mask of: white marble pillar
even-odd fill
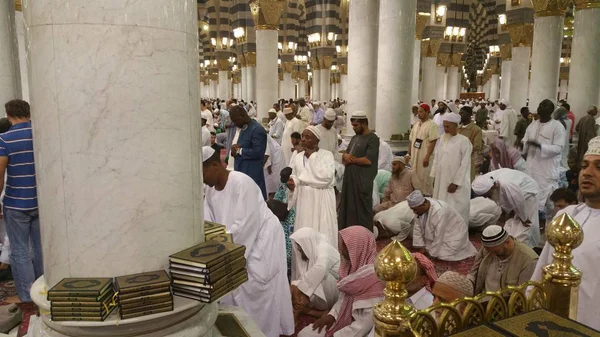
[[[490,84],[490,100],[499,100],[498,94],[499,96],[499,86],[500,78],[499,80],[500,75],[498,74],[493,74],[491,75]]]
[[[346,74],[341,74],[340,77],[340,98],[343,100],[347,100],[348,98],[348,75]]]
[[[324,102],[326,102],[330,100],[331,93],[330,78],[330,69],[328,68],[326,69],[321,69],[320,72],[320,85],[319,90],[320,88],[320,100]]]
[[[447,87],[446,98],[453,101],[459,98],[459,74],[458,67],[447,67]]]
[[[210,88],[211,93],[211,97],[216,98],[224,99],[223,97],[219,97],[218,94],[218,81],[216,80],[211,80],[210,82],[211,88]]]
[[[477,88],[477,92],[479,93],[484,92],[484,88],[483,85],[478,85]]]
[[[383,140],[389,140],[393,134],[404,132],[410,129],[412,86],[407,84],[413,81],[414,42],[416,17],[416,0],[380,0],[379,13],[379,25],[378,40],[387,42],[379,44],[377,59],[376,122],[378,136]]]
[[[483,85],[483,90],[487,99],[491,99],[489,98],[491,97],[490,90],[491,85],[490,80]]]
[[[512,50],[511,75],[510,82],[510,102],[514,109],[517,110],[526,105],[529,87],[529,70],[530,54],[531,48],[527,46],[522,47],[513,47]],[[536,104],[534,108],[538,108]],[[531,108],[533,105],[529,104]]]
[[[4,116],[4,105],[7,101],[21,97],[20,73],[17,31],[15,23],[15,6],[14,1],[5,0],[0,2],[0,106]]]
[[[257,105],[258,120],[260,121],[264,118],[268,118],[268,111],[271,107],[278,99],[278,51],[277,46],[278,34],[277,30],[256,29],[256,46],[257,50],[256,65],[256,82],[261,84],[256,87],[258,106]]]
[[[282,98],[285,98],[286,100],[290,98],[294,98],[294,83],[292,79],[292,74],[287,72],[284,72],[283,77],[283,94]]]
[[[578,119],[586,115],[587,107],[591,105],[600,105],[600,68],[598,63],[600,52],[600,26],[598,23],[600,16],[600,8],[587,8],[585,9],[576,9],[574,16],[574,34],[571,52],[571,58],[569,78],[569,101],[571,109]]]
[[[436,93],[436,69],[437,57],[424,57],[422,61],[422,70],[423,74],[422,85],[422,94],[420,100],[430,105],[430,101],[433,99],[439,100]]]
[[[231,83],[228,79],[228,71],[224,71],[220,70],[218,74],[219,78],[218,83],[218,97],[222,99],[227,100],[231,98]]]
[[[559,92],[559,99],[567,99],[568,87],[569,80],[562,79],[561,81],[560,79]]]
[[[510,60],[503,60],[502,62],[501,71],[500,94],[500,99],[509,99],[510,101],[510,85],[512,61]]]
[[[446,88],[446,84],[447,78],[446,74],[445,67],[441,66],[436,66],[434,72],[435,70],[435,96],[434,98],[438,101],[447,99],[445,90]]]
[[[530,107],[537,107],[543,99],[556,99],[557,87],[559,80],[561,51],[562,45],[564,16],[543,16],[535,18],[533,38],[533,46],[531,60],[531,84],[529,98]],[[598,16],[597,20],[600,20]]]
[[[415,38],[413,49],[413,65],[412,80],[412,84],[411,105],[416,104],[417,100],[419,100],[420,94],[420,82],[419,75],[420,77],[421,55],[421,40]]]
[[[303,79],[298,79],[298,98],[305,98],[306,94],[306,81]]]
[[[283,98],[282,91],[282,85],[283,81],[278,81],[278,86],[277,95],[278,99],[279,99]]]
[[[256,80],[257,80],[256,75],[256,67],[252,67],[248,66],[247,69],[248,80],[247,83],[248,99],[255,102],[257,101],[257,97]]]
[[[25,23],[24,18],[22,11],[16,11],[15,16],[15,22],[17,34],[18,44],[18,53],[20,72],[20,79],[22,99],[29,102],[30,98],[29,91],[28,75],[27,58],[26,48],[27,44]]]
[[[53,0],[25,1],[24,13],[29,32],[30,87],[34,134],[36,171],[45,273],[36,283],[39,287],[30,291],[40,309],[49,310],[49,303],[39,293],[44,282],[47,290],[65,277],[110,277],[169,268],[169,255],[203,241],[202,182],[200,128],[197,112],[200,108],[198,93],[198,45],[197,14],[195,0],[151,0],[123,3],[86,0],[64,0],[60,11]],[[216,305],[204,306],[198,302],[175,297],[175,311],[161,314],[160,320],[149,316],[131,320],[120,320],[114,314],[102,323],[52,322],[48,313],[41,312],[47,330],[34,332],[32,336],[203,336],[216,317]]]
[[[311,100],[316,101],[320,100],[320,96],[321,92],[320,93],[321,79],[321,70],[314,69],[312,72],[313,75],[312,80]]]
[[[248,83],[247,85],[248,80],[248,76],[247,67],[241,67],[241,81],[239,85],[240,97],[245,100],[243,101],[250,102],[248,94]]]
[[[374,105],[376,105],[377,61],[378,39],[378,26],[379,0],[361,1],[349,1],[349,24],[348,83],[347,112],[350,116],[357,111],[365,111],[369,120],[369,125],[372,130],[376,128]],[[347,118],[346,135],[355,135],[351,125],[350,118]]]

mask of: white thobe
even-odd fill
[[[499,137],[502,137],[504,141],[507,146],[514,147],[517,138],[514,132],[518,118],[517,113],[511,108],[507,108],[501,112],[500,119],[500,124]]]
[[[465,223],[469,224],[469,214],[471,190],[471,182],[470,178],[472,145],[470,140],[465,136],[458,134],[454,136],[445,133],[441,138],[436,150],[434,164],[431,174],[435,179],[433,194],[434,199],[441,200],[445,202],[456,210],[463,218]],[[458,186],[454,194],[447,191],[449,184],[454,184]]]
[[[307,125],[310,125],[313,119],[313,113],[309,107],[307,106],[303,106],[305,107],[300,107],[298,114],[303,122]]]
[[[224,224],[228,232],[232,234],[236,243],[246,246],[245,257],[247,261],[248,280],[235,290],[221,299],[221,303],[234,305],[242,307],[260,328],[267,337],[278,337],[282,335],[290,335],[294,333],[294,324],[293,311],[287,275],[287,268],[285,239],[283,229],[280,222],[267,206],[259,187],[250,177],[242,173],[233,171],[229,173],[227,182],[223,190],[219,191],[212,187],[205,186],[204,216],[206,220]]]
[[[431,256],[444,261],[459,261],[475,255],[477,251],[469,239],[468,234],[468,227],[465,221],[456,210],[442,201],[429,198],[425,198],[430,202],[430,208],[426,213],[418,217],[413,228],[413,247],[424,247]]]
[[[374,215],[374,220],[380,223],[386,230],[394,235],[393,239],[397,241],[402,241],[410,235],[413,229],[413,223],[415,215],[411,208],[408,205],[407,201],[403,201],[386,210],[379,212]],[[375,239],[378,235],[378,231],[377,227],[373,227]]]
[[[567,132],[567,130],[570,130],[572,125],[572,121],[567,118],[564,120],[566,125],[565,132],[565,142],[561,155],[561,165],[564,169],[568,170],[570,169],[568,165],[568,157],[570,149],[570,144],[569,137],[566,136]]]
[[[288,191],[288,208],[296,207],[296,212],[294,226],[295,230],[304,227],[312,228],[316,231],[326,236],[329,242],[336,248],[338,243],[338,226],[336,208],[336,201],[334,189],[335,181],[335,163],[332,152],[319,149],[318,151],[313,153],[307,158],[304,151],[297,154],[290,163],[292,170],[291,178],[295,181],[295,191]]]
[[[287,120],[285,124],[282,139],[281,145],[285,160],[286,163],[289,163],[293,152],[293,146],[291,142],[291,134],[295,132],[302,133],[305,127],[302,121],[296,118],[292,118],[291,120]]]
[[[267,140],[267,146],[265,154],[268,158],[268,159],[264,166],[264,173],[266,188],[268,194],[275,193],[280,183],[280,173],[282,169],[286,167],[285,160],[280,146],[274,138],[268,137]],[[271,166],[271,174],[269,174],[268,169],[269,166]]]
[[[210,146],[211,144],[211,134],[206,124],[201,129],[201,139],[204,147],[205,146]]]
[[[438,129],[438,135],[441,137],[445,133],[443,125],[443,116],[445,113],[444,114],[440,113],[434,115],[433,118],[433,120],[436,125],[437,125]],[[440,145],[438,144],[436,144],[436,147]]]
[[[315,126],[321,133],[321,138],[318,145],[320,149],[325,150],[331,152],[334,156],[334,158],[339,155],[338,148],[338,144],[337,133],[335,128],[327,129],[321,125]]]
[[[503,114],[505,113],[505,110],[500,110],[499,108],[494,110],[494,108],[488,108],[489,112],[493,114],[490,118],[493,122],[494,129],[499,132],[501,131],[502,125],[501,127]]]
[[[385,141],[380,141],[379,150],[378,165],[378,169],[381,169],[386,170],[391,172],[392,170],[392,162],[394,155],[392,150],[389,144]]]
[[[269,125],[269,136],[277,141],[278,144],[281,145],[285,124],[286,123],[282,121],[278,118],[274,118],[273,120],[270,120]]]
[[[470,200],[470,211],[469,228],[476,228],[488,225],[495,225],[500,217],[502,213],[501,208],[492,200],[487,198],[481,197],[477,197]]]
[[[538,210],[545,212],[551,208],[547,206],[550,194],[558,188],[559,174],[559,170],[561,159],[561,154],[565,143],[566,131],[564,126],[559,122],[555,120],[551,120],[546,123],[541,123],[537,120],[532,122],[527,128],[523,139],[524,151],[527,155],[526,173],[534,179],[540,187],[540,191],[537,196],[538,204]],[[541,148],[527,145],[527,141],[533,141],[541,144]]]
[[[506,168],[502,168],[491,172],[484,175],[484,177],[493,177],[494,181],[498,183],[498,192],[494,196],[495,200],[502,210],[507,214],[514,211],[515,215],[513,219],[508,219],[504,227],[510,235],[532,247],[536,247],[540,242],[540,237],[537,196],[540,190],[539,186],[534,179],[525,173],[515,170]],[[531,224],[528,228],[523,223],[530,220]]]
[[[207,120],[206,124],[210,132],[214,132],[215,131],[214,124],[214,120],[213,115],[211,111],[207,109],[208,110],[204,110],[201,112],[201,116],[206,118]]]
[[[581,225],[584,235],[584,239],[580,246],[576,248],[572,251],[573,259],[571,263],[582,272],[582,278],[579,286],[578,299],[577,321],[599,331],[600,329],[600,321],[598,318],[598,303],[600,303],[600,288],[599,284],[600,276],[600,269],[597,262],[600,257],[600,246],[598,242],[600,238],[600,209],[591,208],[584,204],[567,207],[556,215],[557,217],[564,213],[568,214]],[[546,243],[539,258],[531,280],[538,281],[542,280],[542,268],[553,261],[554,248],[548,243]]]

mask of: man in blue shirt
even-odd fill
[[[11,245],[11,253],[10,260],[14,279],[19,300],[23,302],[32,302],[29,291],[33,282],[43,274],[43,266],[41,242],[33,148],[32,132],[30,118],[30,106],[26,101],[16,99],[10,101],[5,104],[6,115],[12,126],[8,132],[0,135],[0,174],[2,178],[6,175],[6,184],[0,179],[0,191],[4,190],[3,208],[2,212],[6,223],[6,229]],[[33,260],[30,254],[30,241],[32,246]]]

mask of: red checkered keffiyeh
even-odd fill
[[[420,253],[412,253],[412,254],[419,266],[424,272],[428,279],[428,281],[426,285],[426,289],[431,292],[432,288],[434,284],[437,279],[437,274],[435,270],[435,266],[432,261],[430,261],[427,257]]]
[[[350,261],[342,257],[340,263],[338,287],[339,291],[344,293],[344,298],[340,308],[336,322],[330,330],[326,333],[326,337],[331,337],[336,332],[352,323],[352,309],[354,301],[383,297],[384,284],[380,281],[375,273],[374,266],[376,255],[376,243],[371,232],[363,226],[352,226],[339,231],[340,240],[344,242],[348,250]]]

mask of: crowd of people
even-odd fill
[[[225,224],[236,241],[247,246],[249,281],[234,292],[227,302],[244,307],[268,336],[293,335],[301,316],[313,316],[317,321],[299,331],[298,336],[367,336],[373,329],[372,309],[383,297],[383,285],[377,278],[373,267],[378,239],[412,240],[413,255],[419,266],[417,276],[407,287],[410,302],[419,310],[438,302],[448,302],[541,278],[541,268],[551,262],[552,250],[544,241],[544,228],[557,213],[568,212],[583,226],[586,239],[580,248],[574,251],[576,265],[584,274],[579,298],[579,321],[598,329],[598,324],[586,311],[598,297],[594,292],[599,274],[590,266],[599,253],[594,243],[595,229],[590,224],[600,208],[600,141],[596,119],[598,108],[593,105],[577,123],[567,101],[543,100],[535,110],[523,107],[518,115],[507,100],[491,101],[462,100],[418,103],[412,109],[411,130],[407,148],[395,151],[369,127],[369,121],[364,111],[346,112],[344,101],[313,102],[302,98],[276,101],[268,112],[268,121],[257,121],[255,102],[207,100],[203,102],[202,123],[213,135],[203,148],[206,219]],[[474,261],[468,276],[452,271],[436,276],[435,261],[461,261],[470,258]],[[355,135],[348,140],[341,136],[348,117]],[[261,296],[262,303],[278,303],[258,310],[252,305]],[[481,240],[482,248],[476,249],[472,242],[473,236]]]

